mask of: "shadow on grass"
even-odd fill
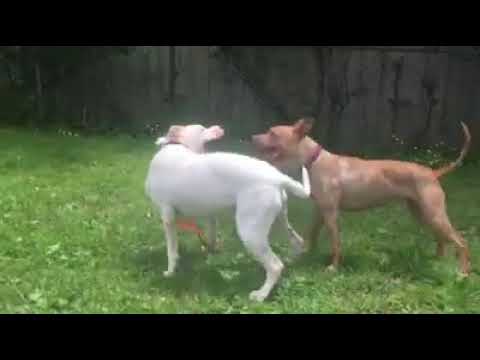
[[[160,249],[149,250],[145,249],[130,258],[131,263],[141,271],[147,279],[148,287],[160,290],[172,292],[177,296],[192,295],[206,295],[218,297],[232,297],[238,295],[246,296],[252,291],[260,287],[264,281],[263,268],[255,263],[244,261],[232,264],[220,260],[221,264],[209,264],[206,255],[198,251],[186,250],[180,251],[181,257],[176,275],[170,279],[163,278],[163,273],[167,268],[167,256],[164,250]],[[227,278],[221,275],[223,271],[227,274]]]
[[[228,259],[234,258],[233,252],[227,251],[217,255],[212,255],[212,260],[218,264],[209,263],[205,254],[189,249],[182,249],[177,273],[174,278],[165,279],[162,274],[167,268],[167,256],[163,249],[144,249],[130,257],[129,261],[142,275],[146,282],[145,292],[152,288],[156,291],[173,293],[176,297],[204,295],[225,298],[232,298],[236,296],[246,297],[252,291],[258,289],[264,282],[264,272],[261,266],[247,256],[241,262],[232,262]],[[359,255],[345,252],[342,266],[338,272],[349,275],[367,275],[374,272],[379,272],[390,278],[400,278],[410,281],[426,282],[433,285],[442,285],[457,268],[447,270],[452,261],[439,267],[442,262],[447,263],[447,259],[439,259],[420,247],[402,247],[395,249],[379,246],[378,250],[366,252]],[[325,272],[330,260],[330,255],[325,252],[316,251],[305,255],[286,267],[283,278],[291,277],[292,273],[303,272]],[[234,274],[227,278],[221,273]]]
[[[342,263],[338,270],[340,273],[357,274],[366,274],[374,272],[380,272],[392,278],[403,278],[413,280],[427,281],[431,283],[441,284],[444,280],[445,273],[439,269],[438,265],[447,266],[455,266],[451,270],[452,272],[456,270],[456,261],[451,261],[454,254],[450,253],[446,258],[439,258],[425,250],[422,246],[412,247],[402,247],[394,248],[378,245],[374,250],[361,252],[361,254],[346,250],[344,251],[343,256]],[[304,271],[326,271],[331,262],[331,258],[330,253],[316,249],[309,253],[304,255],[289,267]]]

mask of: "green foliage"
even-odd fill
[[[412,161],[432,168],[438,168],[445,165],[448,162],[452,161],[459,156],[460,152],[459,150],[439,146],[432,148],[427,148],[423,149],[415,148],[412,150],[407,152],[400,157],[400,159]]]
[[[470,279],[461,280],[457,277],[454,250],[450,249],[448,259],[436,260],[434,238],[415,224],[402,206],[391,206],[358,214],[343,214],[341,224],[345,264],[337,274],[325,272],[330,247],[326,235],[322,234],[318,251],[289,266],[271,300],[261,305],[249,303],[248,292],[261,285],[264,279],[264,272],[245,251],[236,235],[232,214],[221,215],[219,231],[226,244],[220,254],[206,258],[197,239],[190,234],[181,234],[182,259],[179,275],[171,280],[162,279],[162,273],[166,268],[166,254],[161,222],[145,197],[143,184],[149,162],[155,150],[154,139],[136,140],[124,136],[83,138],[71,132],[30,133],[0,128],[0,185],[3,194],[0,198],[0,313],[265,313],[480,313],[480,285],[478,273],[480,255],[479,166],[466,165],[444,180],[451,219],[471,244],[474,273]],[[311,203],[290,199],[290,214],[293,225],[301,234],[306,234],[311,216]],[[289,254],[289,247],[285,233],[276,225],[272,235],[272,244],[283,260]]]
[[[449,146],[443,142],[440,142],[432,146],[416,147],[418,146],[407,147],[405,141],[396,136],[392,136],[393,141],[397,146],[397,150],[388,153],[384,151],[375,151],[359,153],[358,156],[370,159],[393,159],[403,161],[410,161],[432,168],[439,168],[455,160],[459,157],[461,149],[456,148]],[[468,155],[465,161],[465,164],[474,163],[472,164],[478,163],[478,156],[476,157],[471,151]]]

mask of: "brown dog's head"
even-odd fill
[[[207,128],[201,125],[189,125],[185,126],[171,126],[166,136],[157,140],[157,145],[165,145],[171,143],[181,144],[193,151],[199,153],[204,152],[205,144],[212,141],[221,139],[224,135],[224,130],[219,126],[215,126]]]
[[[274,165],[281,166],[286,164],[298,158],[298,146],[303,139],[309,134],[313,126],[313,119],[309,118],[305,118],[297,121],[293,126],[279,126],[273,127],[266,133],[252,136],[252,140],[254,145],[260,153],[263,158]]]

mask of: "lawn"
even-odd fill
[[[329,251],[326,234],[322,233],[320,245],[316,252],[289,266],[271,299],[263,304],[252,304],[248,299],[249,292],[258,288],[264,281],[264,272],[245,252],[238,238],[230,214],[222,214],[219,231],[225,246],[220,254],[208,258],[201,252],[198,240],[192,234],[181,234],[181,268],[176,278],[167,280],[161,277],[166,267],[166,252],[161,223],[144,195],[144,182],[149,162],[155,150],[152,140],[123,137],[78,137],[4,129],[0,133],[0,313],[96,313],[308,313],[480,313],[480,238],[480,167],[474,164],[465,166],[443,181],[449,199],[449,211],[452,221],[471,244],[473,273],[466,281],[457,276],[457,264],[452,247],[446,259],[435,259],[435,244],[431,234],[417,226],[402,206],[396,205],[361,213],[343,214],[341,222],[345,266],[336,274],[325,272]],[[290,218],[296,229],[305,235],[310,219],[311,203],[290,199]],[[271,244],[283,259],[288,253],[288,241],[281,229],[274,227]]]

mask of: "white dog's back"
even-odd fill
[[[300,184],[282,173],[266,162],[243,155],[228,153],[221,153],[197,154],[180,145],[169,145],[158,152],[152,162],[147,180],[147,191],[154,201],[158,203],[168,202],[173,204],[182,212],[194,215],[198,212],[207,212],[235,205],[238,194],[249,188],[260,187],[284,188],[298,196],[304,198],[309,196],[309,186],[304,187]]]

